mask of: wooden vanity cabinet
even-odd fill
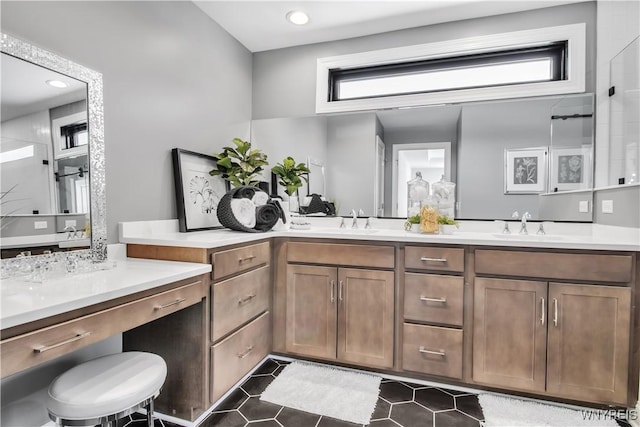
[[[631,329],[631,288],[627,282],[632,278],[633,256],[625,255],[526,252],[486,250],[476,250],[476,272],[483,276],[476,277],[474,287],[473,380],[482,384],[520,390],[532,391],[569,399],[607,404],[628,405]],[[530,265],[524,262],[525,256],[532,262],[561,258],[564,264],[549,266],[544,264]],[[528,275],[542,280],[529,280],[506,277],[484,277],[490,274],[497,276]],[[595,280],[585,283],[571,283],[555,281],[574,279],[587,282],[590,270]],[[607,269],[615,269],[614,274],[606,274]],[[493,264],[498,255],[502,262]],[[613,283],[599,282],[608,278]],[[517,268],[513,269],[512,259]]]
[[[231,388],[271,351],[271,315],[270,311],[272,287],[271,264],[271,246],[270,239],[258,242],[214,249],[135,245],[127,245],[128,256],[144,258],[207,263],[212,264],[206,304],[199,314],[205,333],[198,356],[206,361],[204,368],[188,363],[182,363],[185,371],[183,381],[186,387],[192,386],[190,393],[199,393],[205,404],[202,410],[193,410],[189,413],[175,411],[173,407],[168,408],[167,414],[193,420]],[[171,340],[166,338],[164,328],[152,328],[144,332],[149,336],[154,336],[158,346],[172,347]],[[145,339],[142,335],[127,341],[140,343]],[[205,378],[206,387],[202,390],[196,385]],[[160,401],[159,411],[167,410]],[[185,349],[173,349],[179,354]]]
[[[368,269],[367,266],[382,266],[394,268],[394,247],[319,243],[288,242],[289,263],[286,268],[286,316],[285,351],[289,353],[379,368],[391,368],[393,364],[394,330],[394,303],[395,275],[393,271]],[[309,265],[320,261],[330,262],[335,265]],[[350,267],[342,266],[345,262],[354,263]],[[310,263],[306,264],[296,264],[291,261]]]
[[[458,379],[462,379],[463,369],[463,322],[464,300],[464,279],[465,253],[464,248],[458,248],[434,246],[406,246],[404,250],[404,286],[402,364],[402,370]]]

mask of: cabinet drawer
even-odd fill
[[[462,326],[463,322],[463,305],[464,283],[463,277],[426,274],[405,273],[404,318],[410,320]]]
[[[259,243],[260,244],[251,245],[229,250],[213,253],[211,257],[211,261],[213,266],[213,279],[215,280],[253,268],[264,264],[268,264],[270,259],[270,247],[269,242]]]
[[[212,374],[211,401],[214,402],[218,399],[246,374],[252,369],[269,353],[270,341],[270,314],[266,312],[252,322],[212,347],[211,356],[211,370]]]
[[[295,262],[319,264],[354,266],[386,268],[395,268],[395,252],[393,247],[389,246],[359,245],[319,243],[293,242],[288,243],[287,258],[289,262]]]
[[[204,296],[202,281],[195,281],[194,283],[156,295],[148,297],[35,331],[8,339],[0,343],[0,352],[2,356],[1,371],[4,377],[71,352],[116,334],[136,327],[199,302]]]
[[[269,299],[270,269],[267,265],[258,269],[215,284],[212,289],[212,340],[216,341],[236,328],[261,313],[267,310],[269,306]]]
[[[410,269],[457,272],[464,272],[464,248],[425,247],[407,246],[405,249],[405,268]]]
[[[616,282],[625,283],[631,280],[633,263],[631,255],[588,254],[563,253],[554,253],[519,251],[489,250],[475,250],[475,273],[498,275],[555,279],[581,280],[593,282]]]
[[[463,334],[462,330],[440,327],[416,325],[405,323],[403,329],[403,369],[406,370],[460,379],[462,375],[462,352]]]

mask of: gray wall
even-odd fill
[[[591,190],[575,192],[571,191],[565,192],[550,193],[539,197],[538,215],[540,220],[561,221],[573,221],[590,222],[594,220],[592,208],[593,194]],[[580,212],[580,202],[587,202],[588,206],[588,212]]]
[[[301,118],[281,118],[258,120],[252,121],[251,128],[251,140],[253,145],[263,151],[268,157],[269,165],[264,168],[263,177],[267,182],[271,182],[271,167],[278,163],[282,163],[285,157],[290,156],[294,158],[297,163],[306,163],[308,156],[327,165],[326,157],[327,153],[327,118],[322,116],[313,116]],[[307,194],[307,184],[303,182],[303,186],[299,190],[299,195],[303,196]],[[286,194],[281,186],[277,187],[281,196]],[[322,180],[321,178],[312,176],[311,179]]]
[[[619,187],[599,190],[594,192],[594,222],[604,225],[610,225],[640,228],[640,185],[628,185]],[[613,201],[613,213],[602,213],[602,201],[609,200]]]
[[[461,117],[461,130],[458,142],[457,200],[460,204],[456,216],[461,219],[510,219],[512,212],[516,211],[520,213],[529,212],[534,220],[538,218],[538,195],[504,194],[504,149],[548,147],[550,143],[550,127],[549,122],[551,107],[557,100],[542,99],[536,102],[531,100],[489,103],[463,106]],[[496,212],[502,213],[498,218]]]
[[[0,4],[2,31],[57,53],[103,74],[106,160],[108,242],[117,242],[117,223],[121,221],[152,220],[177,218],[176,212],[170,149],[177,147],[210,154],[217,152],[234,137],[248,138],[252,97],[252,56],[245,48],[191,2],[129,2],[73,1],[16,2],[3,0]]]
[[[374,216],[374,203],[375,161],[376,151],[375,140],[376,134],[379,130],[379,123],[374,113],[331,116],[328,119],[327,146],[327,196],[330,201],[335,201],[338,215],[348,215],[352,209],[358,210],[362,208],[366,216]]]
[[[470,37],[497,33],[585,22],[587,26],[587,91],[593,91],[595,87],[596,7],[595,2],[589,2],[495,16],[433,25],[338,41],[260,52],[253,55],[253,119],[275,117],[302,116],[315,114],[316,58],[345,54]]]

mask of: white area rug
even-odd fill
[[[373,412],[378,398],[381,377],[369,374],[356,372],[304,362],[295,361],[288,365],[284,369],[266,389],[262,394],[260,399],[272,403],[316,414],[348,421],[359,424],[369,424]]]
[[[617,422],[607,416],[606,411],[601,411],[586,409],[584,411],[530,401],[499,396],[487,393],[478,395],[478,399],[483,411],[485,420],[484,427],[614,427],[618,427]]]

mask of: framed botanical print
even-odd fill
[[[550,177],[551,181],[550,188],[550,192],[557,191],[577,190],[591,188],[591,148],[551,148],[551,172]]]
[[[505,163],[504,168],[505,194],[527,194],[542,193],[546,191],[547,159],[547,147],[537,147],[539,148],[509,149],[505,149]]]
[[[212,176],[208,173],[216,167],[216,160],[211,156],[181,149],[173,148],[172,153],[177,210],[178,212],[179,228],[181,232],[195,231],[219,228],[223,228],[217,217],[217,207],[220,200],[227,192],[227,186],[225,180],[218,176]]]

